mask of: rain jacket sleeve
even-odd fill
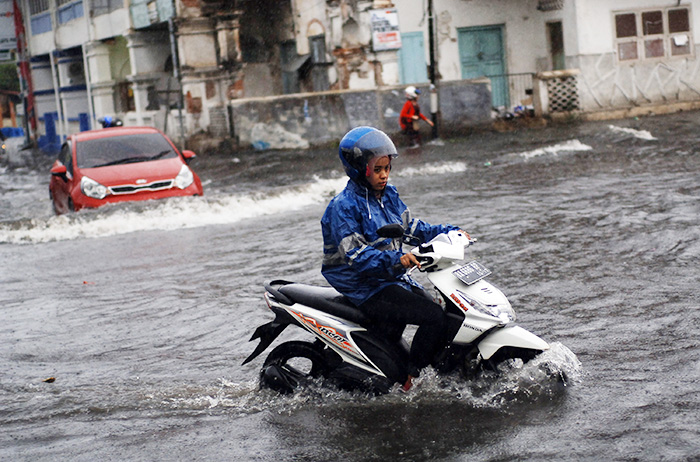
[[[403,252],[400,240],[378,237],[377,230],[386,224],[401,223],[409,236],[417,237],[422,243],[442,233],[458,228],[448,225],[434,226],[420,220],[412,219],[408,209],[393,186],[387,185],[383,199],[379,201],[362,188],[350,181],[346,189],[333,199],[328,206],[321,221],[324,244],[324,253],[322,274],[333,287],[359,305],[388,285],[398,284],[407,288],[411,285],[421,287],[418,283],[405,275],[404,269],[400,262]]]

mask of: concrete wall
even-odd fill
[[[561,11],[544,13],[536,10],[537,0],[441,0],[434,2],[437,37],[437,55],[439,71],[444,81],[460,80],[462,77],[458,43],[458,29],[481,26],[504,25],[504,40],[507,73],[535,72],[538,60],[548,57],[545,22],[559,17]],[[426,63],[429,63],[428,34],[427,29],[428,25],[427,16],[423,13],[426,3],[419,0],[393,0],[399,12],[401,33],[422,31],[425,38]]]
[[[700,0],[680,1],[680,7],[690,7],[693,55],[689,56],[658,59],[643,59],[626,62],[618,62],[615,46],[614,11],[637,11],[645,9],[664,9],[678,6],[678,2],[660,2],[656,0],[620,0],[613,2],[605,0],[576,0],[576,16],[578,20],[578,53],[574,55],[567,54],[567,63],[570,68],[578,68],[581,72],[577,79],[582,110],[586,112],[605,111],[614,109],[683,102],[700,100],[700,63],[698,59],[700,31]]]
[[[361,91],[348,90],[237,100],[230,101],[234,137],[241,147],[254,146],[260,148],[284,149],[306,148],[313,145],[337,142],[349,129],[361,125],[370,125],[381,129],[394,137],[399,143],[403,143],[397,118],[405,101],[402,87],[387,87],[379,90]],[[440,87],[441,133],[446,135],[491,123],[491,99],[489,82],[481,80],[465,80],[442,83]],[[430,109],[428,88],[424,87],[421,101],[421,111],[430,118]],[[426,137],[430,132],[430,126],[423,124]]]

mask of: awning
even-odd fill
[[[290,62],[282,66],[282,72],[296,72],[311,58],[311,54],[307,54],[305,55],[301,55],[294,59]]]

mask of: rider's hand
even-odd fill
[[[400,261],[403,267],[408,269],[414,266],[421,267],[420,263],[415,256],[411,253],[405,253],[400,257]]]

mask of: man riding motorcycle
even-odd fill
[[[403,252],[400,240],[378,237],[377,230],[382,226],[393,223],[402,224],[407,238],[425,242],[440,234],[460,228],[450,225],[432,225],[412,217],[408,208],[400,198],[397,189],[388,182],[392,159],[398,156],[394,143],[385,133],[375,128],[362,126],[351,130],[340,141],[339,156],[349,180],[344,190],[331,200],[321,221],[324,244],[324,254],[322,272],[327,281],[376,323],[402,326],[398,335],[408,323],[419,326],[411,344],[409,375],[403,388],[410,388],[412,377],[418,376],[420,369],[426,367],[444,342],[445,316],[442,307],[426,296],[420,284],[405,273],[406,269],[420,265],[413,254]]]

